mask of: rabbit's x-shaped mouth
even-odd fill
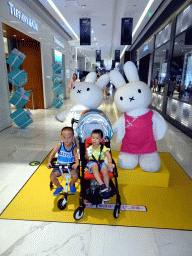
[[[129,98],[131,103],[132,100],[135,100],[134,97]]]
[[[77,93],[81,93],[81,90],[78,90]]]

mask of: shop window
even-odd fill
[[[190,42],[191,38],[191,29],[189,29],[183,33],[175,39],[174,44],[173,56],[171,66],[171,78],[174,79],[175,83],[174,93],[172,94],[173,98],[179,98],[179,99],[184,101],[191,102],[192,94],[192,42]]]
[[[163,93],[164,91],[165,84],[167,71],[167,67],[168,57],[170,45],[171,44],[167,43],[155,50],[154,56],[154,60],[152,76],[152,91],[157,92]]]
[[[185,30],[191,26],[192,26],[192,5],[189,5],[188,7],[177,16],[176,31],[176,35],[177,35]]]
[[[155,48],[157,48],[168,41],[170,39],[171,31],[171,27],[172,23],[170,23],[156,35],[155,44]]]

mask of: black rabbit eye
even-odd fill
[[[123,97],[121,95],[120,100],[123,100]]]
[[[91,88],[87,88],[87,91],[91,90],[89,89]]]
[[[73,86],[73,89],[75,89],[75,86]]]
[[[138,92],[141,93],[141,89],[138,89]]]

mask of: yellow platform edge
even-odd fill
[[[146,172],[141,169],[138,164],[138,166],[135,169],[131,170],[121,169],[117,164],[118,171],[124,172],[125,177],[126,175],[127,184],[133,185],[144,186],[164,187],[168,187],[169,185],[170,174],[162,158],[161,160],[161,166],[158,172]],[[117,163],[118,156],[119,152],[113,151],[113,157],[116,163]]]

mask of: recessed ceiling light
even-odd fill
[[[3,30],[3,32],[6,32],[6,30]]]
[[[26,39],[21,39],[24,40]]]
[[[93,29],[92,32],[93,33],[94,33]]]
[[[16,37],[16,35],[12,35],[15,37]]]

